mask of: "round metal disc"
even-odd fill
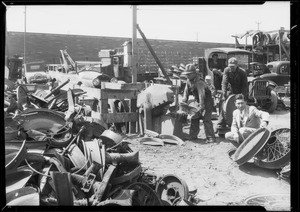
[[[239,165],[241,165],[245,163],[255,156],[262,148],[265,145],[269,138],[271,133],[268,129],[264,128],[259,128],[247,137],[240,146],[239,146],[234,155],[234,161]]]
[[[174,175],[168,175],[164,176],[157,182],[156,191],[163,202],[167,202],[171,205],[173,205],[180,202],[177,201],[179,198],[186,199],[188,198],[189,192],[187,184],[182,180],[181,179]]]
[[[230,127],[232,123],[233,112],[236,108],[235,103],[235,95],[233,94],[229,96],[226,100],[223,105],[223,109],[226,121],[229,126]]]
[[[26,142],[26,140],[24,140],[21,146],[22,147],[15,145],[5,145],[5,169],[8,170],[17,168],[26,157],[27,155],[27,148],[25,144]]]
[[[262,206],[268,211],[290,211],[290,203],[291,199],[290,198],[290,194],[257,194],[259,195],[254,195],[247,198],[246,198],[244,202],[248,205],[257,206]]]
[[[278,169],[283,167],[289,163],[290,161],[290,129],[288,128],[282,128],[276,130],[272,132],[270,137],[267,142],[257,156],[257,160],[255,160],[255,164],[260,167],[264,168],[273,169]]]

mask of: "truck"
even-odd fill
[[[32,62],[24,64],[22,69],[22,73],[23,77],[25,83],[34,84],[45,84],[51,80],[51,77],[47,74],[47,70],[46,63],[43,61],[35,61],[37,62]]]
[[[278,30],[265,31],[257,30],[249,30],[244,33],[236,35],[232,35],[235,39],[235,48],[243,49],[247,50],[251,52],[251,58],[252,62],[259,62],[265,64],[274,61],[290,61],[290,30],[286,30],[282,27]],[[241,39],[245,39],[245,44],[240,44]]]

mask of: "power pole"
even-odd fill
[[[138,63],[137,56],[137,41],[136,43],[137,37],[136,29],[137,23],[137,7],[138,6],[134,5],[132,7],[132,41],[132,64],[131,62],[132,69],[132,83],[136,83],[137,81],[137,61]]]
[[[25,5],[24,18],[25,16],[24,21],[24,54],[23,63],[26,64],[26,7]]]

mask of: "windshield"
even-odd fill
[[[249,54],[241,53],[232,53],[228,54],[228,59],[232,57],[235,57],[236,58],[238,62],[238,66],[242,68],[247,71],[249,71],[250,56]]]
[[[45,70],[45,66],[42,64],[26,64],[26,72],[44,72]]]

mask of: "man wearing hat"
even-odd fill
[[[237,108],[233,113],[233,119],[231,127],[231,131],[226,133],[224,138],[228,140],[236,147],[240,145],[248,136],[259,128],[266,128],[269,122],[269,113],[259,110],[254,106],[249,106],[246,104],[246,100],[243,94],[239,94],[235,95],[235,105]]]
[[[200,130],[199,121],[203,119],[204,128],[207,140],[207,143],[214,142],[216,141],[213,128],[213,124],[211,120],[211,116],[213,107],[213,100],[210,89],[196,71],[195,66],[189,63],[183,73],[187,78],[187,82],[183,94],[183,102],[187,103],[190,93],[194,96],[197,103],[198,103],[197,107],[198,111],[195,115],[191,117],[191,123],[189,135],[189,140],[193,140],[197,139],[198,134]]]
[[[247,74],[245,70],[239,67],[238,66],[237,58],[233,57],[228,60],[228,67],[224,69],[224,71],[222,81],[222,102],[224,102],[230,94],[238,94],[242,93],[247,100],[249,91],[248,86]],[[220,128],[225,128],[226,126],[226,122],[225,120],[223,111],[221,111],[217,122],[217,129]],[[230,90],[228,92],[228,88],[229,86]]]

